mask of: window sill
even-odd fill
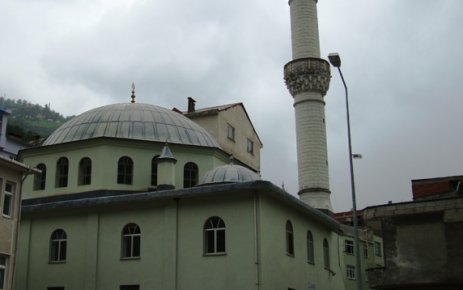
[[[315,263],[310,261],[307,261],[308,264],[314,266],[315,266]]]
[[[350,255],[354,255],[354,253],[344,251],[345,254]]]
[[[295,255],[290,253],[286,253],[286,255],[292,258],[296,257],[295,256]]]
[[[137,257],[121,257],[120,260],[123,261],[137,260],[141,260],[141,257],[139,256]]]
[[[219,252],[215,253],[205,253],[202,255],[206,257],[209,256],[225,256],[228,254],[225,252]]]
[[[66,262],[66,260],[62,260],[58,261],[49,261],[49,264],[65,264]]]
[[[8,219],[12,219],[13,217],[9,215],[2,214],[2,217]]]

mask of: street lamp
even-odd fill
[[[356,270],[356,275],[357,279],[356,282],[358,290],[362,290],[361,268],[360,253],[359,248],[358,225],[356,202],[355,184],[354,179],[353,161],[352,146],[351,141],[350,118],[349,109],[348,94],[348,90],[342,73],[340,68],[341,64],[341,60],[338,53],[331,53],[327,56],[331,64],[338,69],[340,75],[345,89],[346,109],[347,121],[348,141],[350,166],[351,186],[353,209],[354,238],[355,246]]]

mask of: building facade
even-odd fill
[[[461,246],[463,242],[463,196],[460,187],[462,176],[413,180],[412,183],[414,202],[395,203],[365,208],[364,217],[367,224],[375,230],[382,233],[384,241],[384,248],[385,266],[369,270],[369,280],[373,289],[434,289],[455,290],[462,289],[463,281],[463,269],[461,265],[463,261],[463,251]]]
[[[13,283],[16,253],[17,239],[20,213],[21,197],[20,193],[22,180],[25,175],[36,171],[28,166],[11,159],[0,156],[0,289],[8,290],[13,289]]]

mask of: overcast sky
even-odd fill
[[[243,102],[264,144],[262,155],[262,177],[279,185],[283,184],[293,195],[298,191],[293,101],[283,82],[283,67],[291,58],[289,8],[286,0],[236,0],[232,1],[178,0],[165,1],[155,0],[1,0],[0,5],[0,95],[12,98],[22,98],[41,105],[50,104],[52,109],[66,115],[75,115],[95,107],[118,102],[130,102],[131,81],[136,83],[137,102],[154,104],[169,108],[186,109],[187,96],[196,99],[198,108],[236,102]],[[411,200],[411,180],[463,174],[462,96],[463,77],[463,0],[407,0],[372,1],[368,0],[319,0],[318,8],[321,49],[323,59],[330,52],[339,52],[342,58],[342,69],[349,88],[353,151],[363,155],[363,159],[354,161],[358,207]],[[344,91],[338,73],[333,69],[330,89],[325,98],[332,201],[335,211],[351,210]]]

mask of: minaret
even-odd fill
[[[292,44],[292,54],[293,60],[286,64],[284,68],[284,78],[288,89],[294,99],[296,125],[299,192],[300,199],[313,207],[332,213],[330,196],[325,117],[325,104],[324,97],[329,87],[330,77],[330,68],[328,62],[320,58],[320,52],[316,0],[289,0],[291,22]]]

